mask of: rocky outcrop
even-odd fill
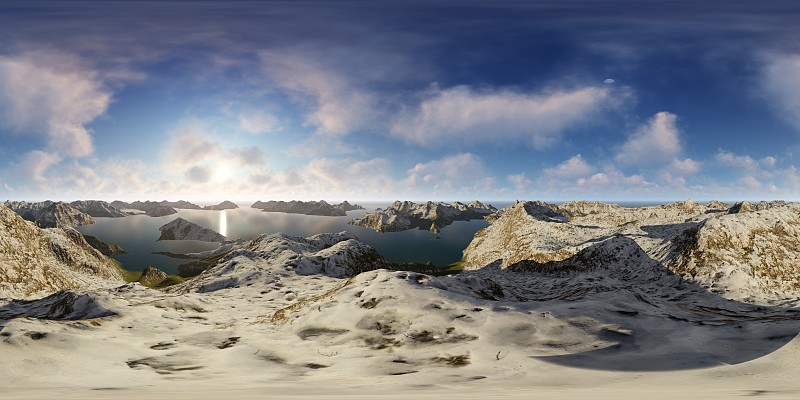
[[[744,201],[734,204],[728,211],[729,214],[735,214],[742,213],[751,212],[756,210],[756,206],[751,203],[747,201]]]
[[[28,298],[45,296],[61,290],[72,289],[87,289],[116,286],[124,283],[121,269],[114,261],[105,256],[88,244],[81,234],[73,229],[42,229],[25,220],[5,206],[0,206],[0,298]]]
[[[611,275],[617,280],[659,280],[672,274],[729,298],[751,301],[771,301],[800,293],[800,265],[796,261],[800,255],[800,204],[777,204],[757,212],[744,212],[748,207],[746,202],[734,215],[715,204],[703,206],[690,201],[651,207],[629,208],[598,204],[557,206],[530,202],[517,202],[503,211],[501,216],[488,227],[478,232],[464,253],[463,265],[466,270],[482,269],[488,266],[517,271],[569,275],[576,279],[582,274],[595,274],[599,271],[613,271],[585,282],[582,290],[593,291],[601,287],[588,282],[606,279]],[[568,221],[558,220],[556,209],[571,215]]]
[[[76,209],[93,217],[126,217],[128,214],[104,201],[96,200],[80,200],[69,203],[71,207]]]
[[[353,205],[345,201],[339,204],[331,205],[323,200],[321,201],[269,201],[265,202],[257,201],[250,207],[260,209],[266,212],[278,212],[310,215],[323,216],[345,216],[347,211],[363,209],[361,205]]]
[[[484,218],[498,211],[493,206],[474,201],[466,204],[458,202],[453,203],[433,202],[429,201],[423,204],[418,204],[408,201],[395,201],[392,205],[383,210],[367,214],[360,218],[349,221],[348,224],[370,228],[380,232],[390,232],[401,231],[415,228],[437,232],[442,228],[456,221],[462,221]]]
[[[161,234],[158,240],[194,240],[210,242],[223,242],[227,239],[222,235],[211,229],[204,227],[198,225],[179,217],[168,223],[160,227]]]
[[[49,201],[30,203],[23,201],[6,201],[5,206],[12,210],[28,221],[34,222],[38,227],[45,228],[67,228],[84,225],[93,224],[95,221],[91,216],[76,209],[63,202],[55,202]]]
[[[164,272],[156,268],[151,266],[147,266],[142,272],[141,277],[136,281],[145,286],[151,287],[155,287],[165,281],[169,276]]]
[[[114,244],[110,244],[103,241],[94,236],[88,235],[82,235],[88,244],[108,257],[119,254],[125,254],[126,252],[121,246]]]
[[[238,208],[238,205],[230,201],[224,201],[216,205],[212,205],[204,207],[202,208],[205,210],[223,210],[234,209]]]

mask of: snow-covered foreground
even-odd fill
[[[622,224],[619,228],[630,233],[572,245],[570,256],[555,242],[534,245],[536,254],[559,254],[561,270],[542,260],[507,268],[500,261],[453,276],[440,277],[383,269],[389,265],[372,249],[346,234],[326,234],[304,239],[281,235],[265,235],[239,246],[203,275],[162,292],[135,284],[83,293],[61,292],[39,301],[0,301],[0,398],[244,398],[329,399],[378,398],[587,398],[727,398],[756,395],[762,398],[799,398],[800,314],[796,308],[797,298],[756,297],[758,304],[745,301],[756,293],[738,278],[729,291],[686,279],[668,268],[667,253],[679,260],[701,247],[686,245],[669,252],[659,240],[685,244],[686,235],[673,224],[649,238],[626,239],[638,224]],[[472,249],[505,241],[519,250],[511,236],[522,234],[532,240],[533,230],[507,229],[508,238],[498,233],[513,213],[507,213],[486,230]],[[547,229],[573,231],[562,240],[575,240],[575,232],[593,228],[608,233],[601,223],[572,227],[555,218]],[[770,214],[783,218],[797,214],[791,207]],[[694,230],[694,223],[677,214],[676,220]],[[703,240],[709,231],[701,227],[695,236]],[[752,215],[734,219],[748,222]],[[653,242],[651,247],[633,244]]]

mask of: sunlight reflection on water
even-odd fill
[[[222,210],[220,213],[219,218],[219,228],[218,232],[222,235],[227,237],[227,217],[226,210]]]

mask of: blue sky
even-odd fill
[[[0,199],[286,199],[375,200],[416,199],[555,200],[798,199],[800,191],[800,29],[800,4],[792,1],[563,1],[347,1],[17,2],[0,2]]]

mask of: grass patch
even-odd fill
[[[178,267],[179,275],[184,278],[190,278],[198,275],[217,264],[222,259],[232,251],[227,251],[212,257],[191,262],[179,265]]]

